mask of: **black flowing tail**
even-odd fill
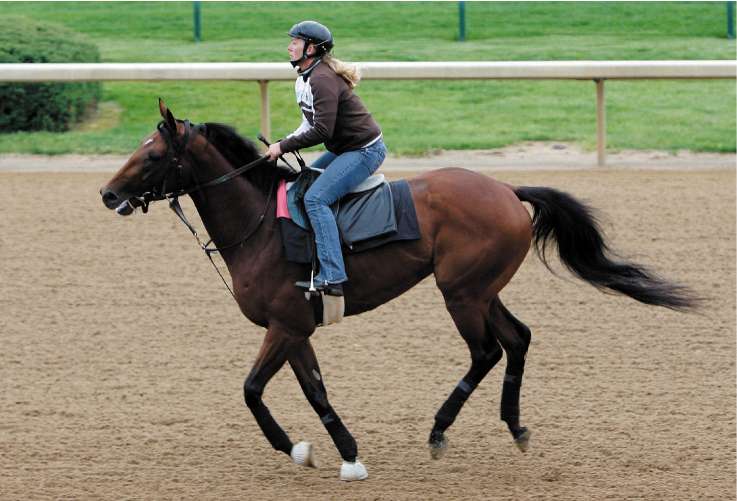
[[[686,287],[672,283],[658,276],[643,266],[614,258],[606,242],[592,209],[566,193],[549,188],[537,187],[519,187],[514,190],[520,201],[528,202],[534,207],[533,224],[534,245],[538,255],[549,270],[545,249],[550,241],[556,241],[561,261],[572,273],[603,291],[609,290],[623,294],[643,303],[665,307],[675,310],[684,311],[695,307],[698,301]]]

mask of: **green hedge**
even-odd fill
[[[0,132],[43,130],[52,131],[62,131],[67,130],[95,108],[101,94],[101,84],[97,82],[78,83],[0,83]],[[99,62],[100,58],[98,48],[78,34],[68,29],[54,24],[37,22],[23,17],[2,17],[0,21],[0,63],[54,63],[77,62]]]

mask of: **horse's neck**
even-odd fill
[[[241,175],[232,179],[200,191],[193,192],[191,196],[206,229],[215,246],[220,247],[227,246],[236,242],[255,230],[260,217],[264,211],[267,198],[261,191]],[[207,152],[201,154],[197,159],[197,178],[202,184],[223,175],[233,171],[233,167],[213,148],[208,148]],[[261,227],[237,248],[244,250],[259,244],[259,234],[263,228]],[[227,262],[236,249],[229,249],[223,253],[223,257]],[[261,226],[265,225],[269,220],[267,216]]]

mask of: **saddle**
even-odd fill
[[[335,215],[344,252],[360,252],[395,240],[410,240],[420,238],[414,206],[407,181],[387,182],[383,174],[372,175],[330,207]],[[316,262],[314,237],[304,205],[304,197],[307,191],[323,171],[315,168],[304,168],[291,184],[284,181],[280,184],[277,194],[277,218],[279,218],[286,258],[290,261],[301,263],[312,263]]]
[[[350,249],[354,243],[367,239],[396,231],[396,219],[394,214],[391,191],[382,173],[369,177],[330,207],[335,215],[342,243]],[[290,216],[294,222],[304,230],[312,231],[304,204],[304,198],[308,190],[323,171],[318,169],[308,168],[301,172],[297,178],[291,185],[287,185],[287,202]]]
[[[420,238],[419,227],[409,185],[405,180],[388,183],[382,174],[371,176],[330,207],[335,215],[344,253],[359,252],[399,240],[414,240]],[[318,273],[315,240],[304,205],[304,197],[309,188],[324,170],[306,167],[300,160],[301,172],[281,180],[277,190],[277,202],[276,215],[279,222],[285,257],[289,261],[311,265],[312,276]],[[306,291],[305,298],[312,306],[318,327],[341,322],[345,308],[344,297]]]

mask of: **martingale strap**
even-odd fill
[[[200,239],[195,229],[190,222],[189,222],[184,214],[180,204],[177,196],[169,200],[169,206],[190,231],[196,239],[199,245],[204,248]]]
[[[195,238],[198,244],[205,253],[224,284],[234,300],[236,299],[233,291],[224,278],[224,277],[215,263],[212,257],[213,252],[220,251],[217,248],[211,249],[207,247],[212,242],[211,238],[207,243],[203,244],[200,239],[195,229],[185,216],[177,197],[176,197],[169,200],[169,206],[190,231]]]
[[[212,253],[222,253],[223,251],[245,243],[249,238],[255,234],[262,224],[269,209],[275,186],[276,176],[272,181],[263,211],[252,229],[245,233],[243,237],[232,243],[221,247],[214,246],[210,247],[213,242],[212,238],[203,244],[196,230],[186,217],[180,204],[177,195],[169,199],[169,206],[172,210],[193,235],[200,247],[205,253],[232,297],[237,300],[233,291],[227,282],[212,258]]]

